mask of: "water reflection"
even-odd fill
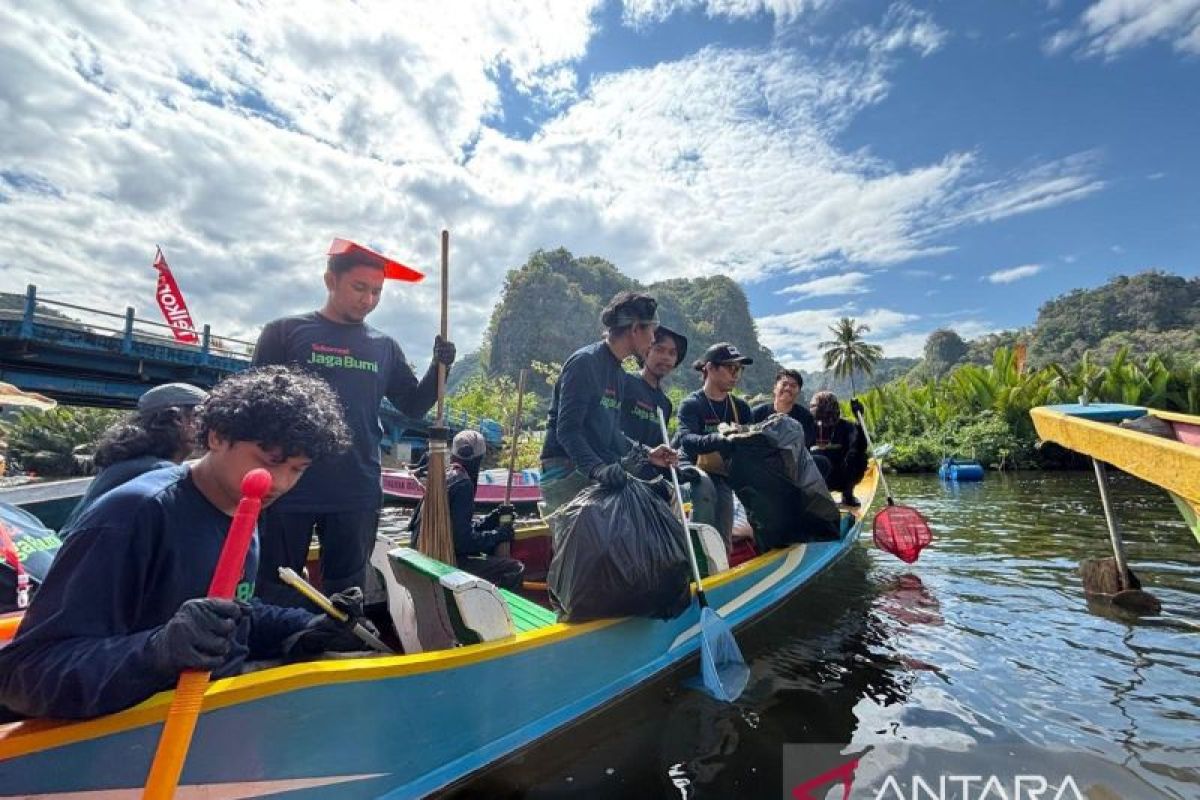
[[[1200,633],[1185,622],[1200,620],[1200,549],[1160,490],[1118,476],[1112,493],[1125,530],[1131,566],[1164,604],[1165,616],[1147,619],[1091,612],[1076,572],[1080,559],[1106,555],[1107,540],[1096,488],[1086,473],[989,475],[981,484],[955,486],[929,478],[897,477],[891,485],[899,501],[921,508],[932,524],[936,541],[913,566],[872,549],[870,540],[764,620],[737,635],[753,675],[741,701],[725,706],[687,688],[694,663],[477,780],[459,796],[519,797],[608,796],[724,798],[781,796],[783,743],[831,743],[854,750],[891,743],[970,747],[1005,744],[1083,750],[1176,798],[1200,797]]]

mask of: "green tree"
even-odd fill
[[[13,422],[3,425],[10,457],[24,469],[48,477],[66,477],[83,474],[90,470],[90,452],[105,430],[120,418],[124,412],[102,409],[62,406],[44,411],[24,410]]]
[[[848,317],[843,317],[834,325],[828,328],[835,338],[818,344],[823,352],[825,370],[832,370],[835,376],[850,378],[852,392],[857,393],[853,378],[855,374],[871,375],[875,365],[882,357],[882,347],[864,341],[863,336],[871,331],[868,325],[859,323]]]

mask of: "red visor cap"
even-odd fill
[[[381,267],[384,271],[385,278],[408,282],[419,282],[424,279],[425,275],[397,261],[385,257],[367,248],[345,239],[335,238],[331,244],[327,255],[331,256],[353,254],[365,264]]]

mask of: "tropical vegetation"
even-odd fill
[[[9,470],[19,469],[29,473],[51,477],[67,477],[86,474],[91,470],[91,449],[106,429],[120,418],[122,412],[102,409],[60,406],[49,410],[26,410],[0,426],[7,441],[7,455]]]
[[[962,364],[941,378],[932,378],[920,383],[899,380],[866,392],[861,398],[874,439],[895,445],[887,461],[898,471],[933,471],[943,456],[956,455],[977,459],[986,466],[1003,469],[1065,466],[1074,463],[1073,457],[1056,446],[1039,447],[1028,411],[1038,405],[1077,402],[1081,396],[1091,401],[1118,402],[1200,414],[1200,361],[1156,354],[1138,360],[1124,347],[1108,362],[1095,361],[1087,351],[1072,367],[1053,362],[1032,370],[1023,364],[1017,348],[998,347],[990,365]]]

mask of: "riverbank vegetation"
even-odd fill
[[[1072,367],[1053,362],[1036,369],[1025,364],[1019,348],[998,347],[990,365],[961,364],[940,377],[917,382],[903,379],[870,390],[861,396],[874,440],[895,445],[887,462],[898,471],[933,471],[946,454],[976,459],[988,467],[1003,469],[1058,467],[1071,463],[1070,455],[1056,447],[1039,448],[1028,410],[1039,405],[1077,402],[1082,395],[1096,402],[1116,402],[1200,414],[1200,360],[1157,353],[1138,360],[1124,346],[1106,363],[1099,363],[1086,351]]]

